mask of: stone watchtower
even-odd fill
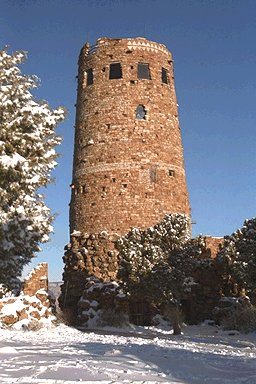
[[[172,56],[165,46],[142,38],[111,39],[107,38],[100,38],[95,46],[90,47],[88,43],[82,48],[79,59],[78,90],[76,109],[75,144],[71,203],[70,208],[70,225],[73,253],[69,250],[64,260],[66,264],[64,276],[64,280],[77,281],[78,272],[83,275],[83,271],[105,278],[114,277],[116,265],[113,256],[112,261],[107,260],[106,244],[96,246],[90,256],[76,252],[89,235],[93,234],[92,242],[100,232],[105,231],[109,234],[125,235],[131,227],[146,228],[156,224],[164,218],[165,214],[180,213],[190,216],[190,209],[184,167],[183,152],[174,84]],[[95,261],[95,252],[102,261],[102,266]]]
[[[179,213],[190,214],[184,167],[183,154],[173,76],[173,64],[171,55],[164,45],[155,43],[142,38],[128,39],[112,39],[102,38],[97,41],[97,45],[90,48],[86,44],[81,52],[79,60],[78,89],[72,193],[70,212],[70,222],[71,232],[75,230],[92,233],[98,233],[103,230],[125,234],[132,227],[145,228],[157,223],[168,213]]]

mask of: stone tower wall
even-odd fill
[[[145,228],[158,223],[167,213],[183,213],[190,216],[189,202],[185,176],[181,138],[173,76],[173,63],[171,54],[164,45],[155,43],[142,38],[126,39],[112,39],[102,38],[97,41],[97,45],[90,48],[87,43],[81,51],[79,62],[77,107],[72,192],[70,208],[70,229],[91,233],[99,233],[103,230],[122,235],[128,232],[131,227]],[[109,80],[110,64],[121,63],[122,78]],[[138,79],[137,63],[149,64],[150,79]],[[144,119],[136,119],[136,108],[140,105],[144,106],[146,114]],[[162,81],[162,67],[167,71],[168,85]],[[91,81],[91,73],[93,73],[93,83],[88,85]]]

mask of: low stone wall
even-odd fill
[[[27,295],[32,296],[36,294],[36,292],[42,289],[48,292],[48,264],[46,263],[41,263],[36,267],[35,267],[25,279],[22,285],[22,291],[24,295]]]
[[[51,299],[48,293],[48,267],[47,263],[42,263],[35,267],[25,279],[19,296],[13,296],[5,297],[0,300],[0,323],[4,326],[12,326],[18,329],[22,328],[29,329],[36,329],[45,324],[50,324],[57,320],[53,314]]]

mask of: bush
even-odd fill
[[[236,307],[228,313],[226,317],[224,317],[221,323],[224,329],[229,330],[235,330],[239,331],[243,333],[248,333],[256,330],[256,307],[254,306],[250,306],[252,307],[242,308]]]
[[[213,312],[213,316],[216,322],[220,325],[226,330],[236,330],[245,333],[251,332],[256,330],[256,307],[252,305],[248,297],[244,296],[245,297],[234,298],[236,297],[223,297],[219,302],[218,306],[214,308]]]

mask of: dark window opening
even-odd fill
[[[106,124],[107,128],[110,129],[111,125],[112,124]]]
[[[102,187],[102,191],[105,192],[106,188],[107,187]]]
[[[93,70],[94,69],[90,68],[86,71],[87,78],[86,79],[86,85],[88,86],[93,84]]]
[[[112,178],[112,182],[115,182],[116,180],[116,178]]]
[[[153,183],[157,182],[157,171],[156,167],[152,167],[150,170],[150,180],[152,183],[155,182]]]
[[[120,63],[112,63],[114,64],[110,64],[109,80],[110,79],[118,79],[122,78],[122,68]]]
[[[127,188],[127,183],[125,183],[123,184],[122,185],[123,188]]]
[[[146,118],[146,111],[144,106],[142,105],[138,105],[136,109],[136,119],[141,120],[145,120]]]
[[[175,171],[173,170],[169,170],[169,176],[174,177],[175,175]]]
[[[131,85],[132,84],[135,84],[135,80],[130,80]]]
[[[132,53],[132,50],[127,50],[126,53],[128,54]]]
[[[104,66],[102,69],[102,72],[105,72],[106,68]]]
[[[138,78],[141,79],[151,79],[149,67],[149,64],[145,63],[138,63]]]
[[[130,66],[131,69],[135,68],[133,67],[135,66]]]
[[[167,71],[165,68],[162,68],[162,83],[168,84],[168,80]]]

